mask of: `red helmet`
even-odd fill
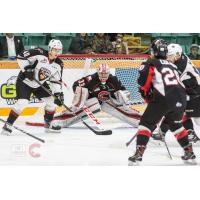
[[[110,73],[110,69],[108,65],[105,63],[101,64],[100,63],[98,70],[98,75],[100,80],[102,84],[105,84],[108,78]]]

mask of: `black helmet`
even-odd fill
[[[167,42],[165,40],[161,39],[157,39],[153,41],[151,45],[151,54],[152,54],[156,57],[154,58],[161,59],[166,59],[167,51]]]

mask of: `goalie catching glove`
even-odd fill
[[[130,100],[130,92],[127,90],[119,90],[114,93],[114,94],[116,98],[117,99],[112,98],[113,103],[117,105],[129,105],[131,101]]]
[[[59,106],[62,106],[64,102],[64,96],[63,92],[58,92],[60,93],[54,93],[55,99],[54,98],[54,103]]]

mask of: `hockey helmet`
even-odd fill
[[[62,54],[62,50],[63,46],[60,40],[52,39],[49,43],[48,47],[49,51],[54,48],[55,49],[61,50],[59,52],[59,54]]]
[[[166,59],[168,49],[167,51],[167,42],[165,40],[161,39],[157,39],[153,41],[151,45],[151,54],[154,55],[155,58],[160,59]]]
[[[104,63],[102,64],[100,64],[98,69],[97,72],[98,70],[98,75],[100,80],[102,84],[105,84],[108,78],[110,73],[110,69],[108,65]]]
[[[167,47],[168,51],[167,56],[181,56],[181,55],[183,51],[182,52],[182,47],[178,44],[177,44],[171,43],[173,44],[169,44]]]

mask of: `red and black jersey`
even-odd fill
[[[73,90],[75,91],[77,86],[84,87],[88,89],[89,94],[89,98],[95,97],[99,99],[101,102],[106,101],[108,100],[110,96],[114,98],[115,98],[114,93],[119,90],[125,90],[125,88],[120,81],[120,79],[119,81],[115,75],[114,77],[111,73],[108,78],[108,79],[105,84],[104,83],[103,85],[99,79],[98,73],[94,73],[94,74],[84,77],[74,82],[73,86]]]
[[[148,99],[149,95],[155,99],[156,98],[164,98],[168,101],[174,102],[174,99],[178,99],[179,96],[184,96],[185,94],[185,90],[183,84],[180,82],[176,66],[166,60],[158,59],[150,59],[140,65],[138,82],[140,89],[140,91],[143,97]]]

